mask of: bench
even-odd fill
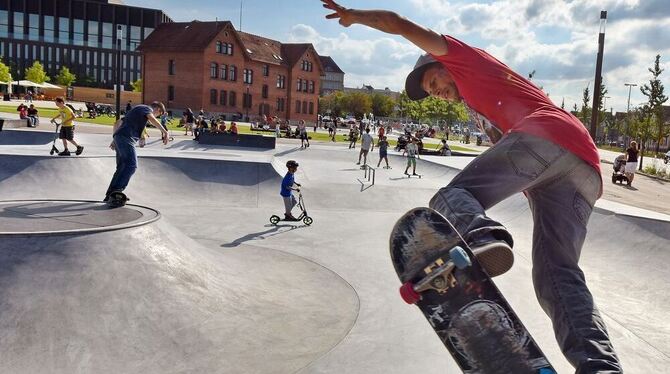
[[[268,136],[248,134],[213,133],[209,132],[203,132],[198,137],[198,141],[200,144],[221,145],[227,146],[246,147],[254,148],[275,149],[276,139],[277,138]]]

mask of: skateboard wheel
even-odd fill
[[[280,221],[280,217],[276,215],[272,215],[270,218],[270,223],[274,225],[275,225]]]
[[[303,223],[308,226],[312,224],[313,223],[313,219],[311,217],[307,216],[303,218]]]
[[[462,247],[457,246],[450,250],[450,257],[454,264],[458,269],[463,269],[472,265],[471,260],[468,255]]]
[[[421,295],[414,290],[414,285],[410,282],[403,284],[400,288],[400,292],[401,296],[406,303],[411,304],[415,304],[419,301],[421,300]]]

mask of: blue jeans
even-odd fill
[[[513,244],[511,236],[501,224],[485,215],[485,211],[513,194],[523,191],[529,200],[534,222],[532,252],[533,266],[532,275],[537,299],[552,321],[556,338],[565,356],[578,373],[621,373],[622,369],[608,336],[605,325],[596,307],[578,262],[587,231],[586,226],[602,186],[601,176],[595,169],[573,154],[542,138],[522,133],[511,133],[506,135],[493,147],[474,160],[444,188],[431,199],[430,206],[448,218],[469,244],[497,239]]]
[[[116,153],[116,161],[117,167],[106,194],[108,197],[111,192],[120,191],[124,191],[137,168],[137,156],[135,146],[136,142],[133,138],[118,134],[113,137],[115,143]]]

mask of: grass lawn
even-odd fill
[[[94,119],[90,119],[85,117],[75,119],[76,122],[90,123],[104,125],[113,125],[115,121],[115,117],[101,116]],[[37,107],[41,121],[41,122],[45,121],[47,122],[58,114],[57,110],[53,108],[43,108]],[[0,105],[0,112],[11,113],[17,113],[16,108],[19,105],[15,106]]]

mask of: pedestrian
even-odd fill
[[[361,138],[361,149],[359,153],[359,157],[357,165],[361,165],[361,159],[363,156],[363,165],[367,165],[367,157],[368,153],[374,149],[374,142],[372,137],[370,134],[370,128],[366,128]]]
[[[39,118],[38,111],[35,107],[34,104],[30,104],[30,106],[27,110],[27,118],[29,122],[28,126],[31,127],[37,127],[39,124]]]
[[[57,154],[60,156],[70,156],[71,154],[68,148],[68,141],[76,147],[75,155],[79,155],[84,151],[84,147],[78,144],[74,139],[74,120],[75,116],[72,110],[65,103],[65,99],[62,97],[56,97],[55,102],[57,107],[58,113],[52,120],[53,121],[60,117],[61,121],[61,127],[59,133],[59,137],[62,141],[64,146],[64,150]]]
[[[409,142],[405,148],[403,152],[403,156],[407,153],[407,165],[404,174],[409,176],[408,171],[411,165],[413,169],[412,175],[417,176],[416,169],[416,159],[419,158],[419,149],[417,145],[417,139],[414,137],[410,137]]]
[[[378,128],[378,137],[380,141],[383,136],[384,138],[385,132],[385,128],[383,126],[379,125]]]
[[[185,136],[187,136],[190,129],[192,135],[194,135],[194,133],[195,119],[194,114],[190,108],[187,108],[183,113],[184,126],[185,132]]]
[[[638,147],[636,141],[631,141],[629,146],[626,150],[627,158],[625,166],[625,173],[627,180],[627,185],[631,186],[637,169],[638,163],[638,158],[639,152]]]
[[[299,191],[300,184],[295,182],[295,174],[297,171],[299,165],[295,160],[290,160],[285,164],[288,170],[282,181],[280,194],[283,200],[285,208],[285,221],[297,221],[299,220],[292,215],[292,210],[298,202],[293,194],[293,191]]]
[[[391,168],[389,164],[387,152],[389,144],[387,140],[386,136],[381,136],[379,139],[378,143],[379,153],[379,158],[380,156],[377,166],[378,167],[379,167],[383,159],[387,165],[383,168],[389,169]]]
[[[128,113],[132,108],[132,100],[128,100],[128,101],[125,108],[125,113]]]
[[[349,149],[355,149],[356,143],[358,139],[358,131],[356,126],[355,124],[351,126],[349,134]]]
[[[309,145],[309,141],[306,128],[305,122],[304,120],[300,120],[298,124],[299,138],[300,136],[301,142],[301,149],[305,149],[310,146]]]
[[[474,48],[451,36],[440,34],[389,11],[347,9],[330,0],[322,0],[324,7],[335,11],[326,18],[338,19],[341,25],[363,24],[387,33],[399,34],[427,53],[419,58],[414,69],[407,77],[405,87],[409,99],[416,100],[431,96],[451,101],[462,101],[481,128],[484,117],[492,124],[484,130],[494,145],[471,163],[432,198],[429,205],[449,219],[471,247],[475,250],[484,244],[494,245],[498,248],[495,259],[512,258],[512,237],[503,226],[486,215],[486,211],[501,201],[522,191],[529,200],[534,224],[532,257],[535,292],[543,309],[551,319],[557,340],[563,353],[578,373],[621,373],[622,369],[605,327],[578,263],[587,231],[587,224],[595,202],[602,193],[599,153],[587,130],[579,120],[568,112],[559,108],[535,85],[483,50]],[[486,268],[488,264],[482,258],[482,265]]]
[[[116,170],[113,176],[103,201],[105,202],[109,201],[110,195],[117,192],[123,192],[127,187],[132,176],[135,172],[137,168],[137,162],[136,145],[142,136],[147,124],[150,123],[155,127],[161,131],[163,144],[167,144],[169,140],[168,132],[163,128],[157,118],[166,112],[165,107],[161,102],[153,102],[150,106],[144,105],[138,105],[133,108],[122,118],[115,123],[113,130],[113,140],[109,147],[116,152]]]

